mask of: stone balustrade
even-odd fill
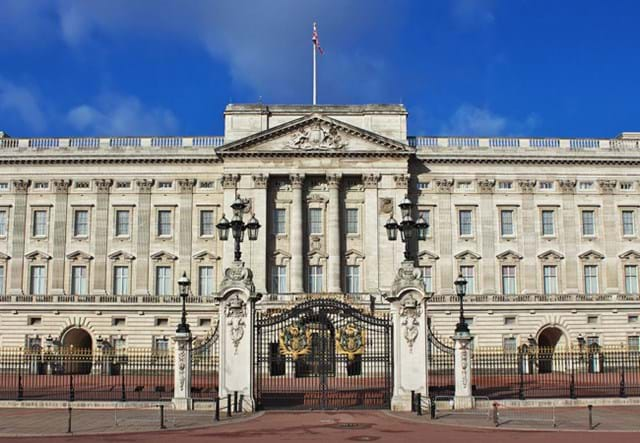
[[[408,144],[418,149],[425,149],[436,150],[446,148],[465,148],[470,150],[479,149],[503,150],[522,149],[542,150],[546,149],[576,151],[617,151],[640,150],[640,139],[636,138],[599,139],[593,138],[531,138],[497,137],[490,138],[474,137],[442,137],[414,136],[408,138]]]
[[[158,136],[154,137],[86,137],[64,138],[16,138],[6,137],[0,138],[0,153],[4,150],[20,150],[24,149],[39,150],[59,150],[68,149],[82,151],[87,151],[103,149],[132,149],[155,148],[161,149],[184,148],[215,148],[224,145],[224,136],[195,136],[191,137],[173,136]]]
[[[72,303],[103,304],[107,303],[118,304],[135,304],[139,303],[150,304],[181,304],[182,302],[180,295],[166,296],[142,295],[48,295],[0,295],[0,303],[10,303],[35,304],[52,303],[57,304]],[[189,296],[186,300],[186,304],[213,304],[215,295],[207,296]]]

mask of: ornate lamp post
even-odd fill
[[[186,298],[188,298],[191,282],[187,275],[185,271],[182,276],[179,278],[178,283],[180,292],[180,296],[182,300],[182,313],[181,322],[178,326],[176,332],[181,333],[190,333],[190,329],[189,325],[186,320]]]
[[[226,241],[229,236],[229,230],[230,228],[235,242],[234,257],[234,261],[241,262],[241,253],[240,244],[244,239],[244,231],[248,230],[249,241],[256,241],[258,236],[258,231],[261,226],[253,214],[248,223],[244,223],[242,215],[247,205],[238,195],[235,200],[231,205],[234,214],[230,222],[224,214],[216,226],[218,229],[220,241]]]
[[[467,282],[460,273],[454,284],[456,288],[456,293],[459,298],[460,304],[460,314],[459,321],[456,326],[455,333],[458,334],[469,334],[470,332],[467,324],[464,317],[463,299],[466,294],[466,290]]]
[[[404,258],[409,261],[413,261],[410,250],[410,243],[415,236],[421,241],[426,239],[427,234],[428,224],[421,215],[415,221],[411,215],[414,205],[406,195],[399,205],[401,212],[401,221],[399,224],[391,215],[385,224],[388,238],[391,242],[397,240],[397,232],[400,231],[402,241],[405,245]]]

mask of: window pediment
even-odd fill
[[[480,260],[481,256],[469,250],[465,250],[455,255],[455,258],[459,260]]]
[[[150,256],[152,260],[157,261],[172,261],[177,260],[178,257],[175,255],[163,250],[162,250],[155,253]]]
[[[77,250],[66,255],[67,259],[75,261],[86,261],[91,260],[95,257],[83,251]]]
[[[365,256],[360,252],[354,249],[349,249],[345,254],[345,260],[347,265],[351,266],[358,265],[364,260]]]
[[[220,257],[208,251],[204,250],[193,255],[193,259],[199,261],[215,261],[220,259]]]
[[[582,260],[601,260],[605,258],[606,257],[602,254],[594,250],[589,250],[577,256]]]
[[[619,258],[623,260],[640,260],[640,252],[638,252],[634,250],[629,250],[619,255]]]
[[[554,250],[548,250],[538,255],[538,258],[542,260],[549,261],[556,261],[564,259],[564,255]]]
[[[311,251],[308,255],[308,262],[310,266],[319,266],[325,263],[328,258],[328,255],[319,251],[315,250],[317,251]]]
[[[284,251],[280,249],[276,249],[273,253],[273,260],[275,265],[278,266],[286,266],[286,264],[290,261],[291,257],[291,255],[285,251]]]
[[[37,250],[35,250],[25,255],[26,259],[35,261],[36,260],[48,260],[52,258],[51,256],[44,252]]]
[[[6,261],[10,259],[11,257],[8,255],[4,253],[0,252],[0,261]]]
[[[516,252],[512,250],[507,250],[495,256],[497,259],[503,261],[511,260],[512,261],[517,261],[522,259],[523,257],[519,254]]]
[[[120,250],[119,250],[112,253],[108,256],[110,260],[117,261],[130,261],[135,259],[135,256],[124,251]]]

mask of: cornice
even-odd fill
[[[199,163],[203,164],[222,163],[220,158],[209,156],[185,157],[181,156],[149,157],[119,157],[115,156],[101,157],[87,157],[81,156],[77,157],[63,156],[56,156],[38,157],[26,156],[10,157],[0,156],[0,165],[15,165],[36,164],[40,165],[61,164],[188,164]]]
[[[458,156],[431,154],[427,155],[421,154],[416,154],[417,159],[426,163],[439,164],[577,164],[588,165],[592,164],[607,165],[640,165],[640,157],[634,158],[627,157],[623,158],[610,156],[612,157],[557,157],[515,156],[509,157],[505,156],[495,157],[489,157],[485,155],[471,156],[467,155],[463,156]]]

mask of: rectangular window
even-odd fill
[[[346,266],[346,285],[347,293],[360,293],[360,266]]]
[[[586,340],[587,347],[588,346],[595,345],[599,345],[599,337],[597,336],[588,336]]]
[[[472,235],[472,210],[459,210],[459,232],[460,236],[468,236]]]
[[[629,351],[637,352],[640,351],[640,337],[638,336],[629,336],[628,339],[628,347]]]
[[[7,235],[7,223],[8,219],[6,210],[0,210],[0,236],[4,237],[5,236]]]
[[[635,211],[631,210],[623,210],[622,213],[623,235],[626,236],[635,236]]]
[[[309,293],[321,293],[323,290],[323,270],[322,266],[309,266]]]
[[[598,316],[587,316],[587,324],[597,324],[598,322]]]
[[[171,236],[171,210],[159,210],[157,214],[158,215],[157,226],[157,232],[158,236]]]
[[[553,265],[544,265],[543,268],[543,290],[546,295],[552,294],[556,294],[558,286],[557,283],[557,266]]]
[[[541,182],[540,183],[540,189],[545,190],[553,190],[553,182],[549,181],[543,181]]]
[[[74,213],[74,237],[87,237],[89,233],[89,214],[88,210],[76,210]]]
[[[430,189],[430,182],[418,182],[417,187],[420,190],[426,190]]]
[[[129,268],[126,266],[114,266],[113,273],[113,291],[114,295],[125,295],[129,294]]]
[[[277,294],[287,293],[287,283],[286,266],[278,265],[272,268],[272,291]]]
[[[425,289],[426,292],[432,292],[433,290],[432,271],[432,267],[430,266],[424,266],[420,268],[422,273],[422,279]]]
[[[475,277],[474,266],[460,266],[460,272],[463,277],[467,282],[466,289],[466,294],[474,294],[476,290],[475,285]]]
[[[214,236],[214,218],[212,210],[201,210],[200,213],[200,236]]]
[[[48,214],[46,210],[35,210],[33,213],[33,230],[32,232],[34,237],[43,237],[47,235],[47,222]]]
[[[504,295],[512,295],[516,294],[516,267],[512,265],[508,265],[506,266],[502,266],[502,289]]]
[[[4,266],[0,266],[0,295],[5,295],[5,268]]]
[[[30,295],[45,295],[47,287],[47,281],[46,270],[45,266],[39,265],[31,266],[30,271]]]
[[[555,234],[554,211],[552,210],[542,210],[542,236],[552,236]]]
[[[346,211],[346,234],[357,234],[359,231],[359,212],[357,208],[348,208]]]
[[[198,270],[198,296],[210,296],[214,293],[213,282],[213,266],[200,266]]]
[[[579,190],[587,191],[585,190],[592,190],[594,186],[593,182],[587,181],[586,181],[579,182],[579,186],[578,184]]]
[[[122,351],[126,349],[126,338],[122,337],[112,337],[111,339],[112,347],[117,351]]]
[[[87,295],[87,266],[72,266],[71,271],[71,295]]]
[[[512,189],[513,185],[514,184],[510,181],[501,181],[499,182],[498,183],[498,189],[503,190],[508,190]]]
[[[274,223],[273,225],[274,229],[273,233],[277,235],[282,234],[286,234],[286,209],[282,208],[276,208],[274,211],[274,218],[273,216]]]
[[[129,223],[130,215],[130,210],[116,210],[115,231],[115,235],[118,236],[125,236],[123,237],[129,236],[129,229],[130,221]]]
[[[173,289],[171,267],[167,266],[156,266],[156,296],[168,296],[173,294]]]
[[[638,294],[638,274],[636,265],[624,265],[625,289],[626,294]]]
[[[155,338],[154,341],[154,350],[157,352],[168,352],[169,350],[169,340],[166,338]]]
[[[309,234],[322,234],[322,209],[316,208],[311,208],[309,211]]]
[[[160,181],[162,182],[158,182],[158,188],[161,189],[171,189],[173,185],[174,184],[170,181]]]
[[[592,210],[583,210],[582,213],[582,232],[583,236],[595,236],[595,212]]]
[[[633,182],[621,182],[620,185],[620,189],[625,191],[632,190],[633,188]]]
[[[584,265],[584,285],[586,294],[598,294],[598,269],[597,265]]]
[[[515,337],[504,337],[503,340],[503,351],[506,353],[513,353],[517,351],[517,342]]]
[[[514,236],[513,214],[514,210],[501,210],[500,214],[501,226],[501,236]]]

